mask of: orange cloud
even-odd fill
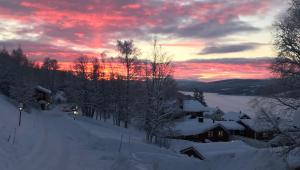
[[[175,79],[195,80],[202,81],[212,81],[228,79],[266,79],[272,77],[272,74],[268,68],[270,65],[269,59],[261,58],[263,59],[248,59],[246,60],[236,59],[228,61],[218,60],[200,61],[202,62],[188,61],[176,62],[173,64],[174,68],[174,75],[173,75]],[[104,71],[107,76],[112,72],[122,75],[124,74],[124,66],[120,63],[116,61],[106,62],[104,67]],[[60,68],[62,70],[72,70],[73,62],[59,62]]]
[[[211,81],[229,79],[264,79],[269,78],[273,75],[268,68],[270,65],[270,61],[263,59],[260,62],[260,59],[249,59],[241,62],[235,60],[233,61],[219,62],[221,61],[216,60],[196,62],[191,61],[179,62],[175,63],[174,77],[178,79],[190,79],[204,81]]]

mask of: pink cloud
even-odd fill
[[[8,1],[0,1],[0,19],[9,19],[17,21],[21,24],[30,26],[30,29],[17,32],[21,37],[25,32],[34,33],[41,32],[41,34],[37,39],[27,40],[13,39],[8,41],[4,40],[0,40],[0,44],[8,44],[16,46],[20,43],[26,52],[35,59],[40,60],[45,57],[53,57],[62,61],[72,61],[74,58],[83,53],[90,55],[97,55],[96,51],[94,52],[83,52],[74,48],[74,44],[78,46],[82,46],[90,48],[106,48],[113,49],[111,43],[118,39],[150,40],[153,34],[161,34],[167,37],[171,37],[178,40],[177,43],[164,43],[163,46],[198,47],[204,44],[206,39],[216,38],[220,38],[240,32],[260,31],[249,23],[239,20],[239,16],[256,15],[260,15],[269,10],[272,5],[273,0],[251,0],[229,1],[222,0],[214,1],[205,0],[203,1],[195,1],[191,0],[183,2],[178,0],[171,1],[121,0],[105,0],[101,1],[89,0],[64,1],[60,0],[10,0]],[[185,78],[187,74],[189,79],[203,79],[207,80],[238,77],[268,77],[269,75],[266,65],[255,66],[250,64],[244,64],[240,66],[236,64],[212,63],[202,63],[184,62],[176,66],[175,78]],[[65,42],[64,46],[57,46],[61,41]]]
[[[204,81],[211,81],[229,79],[239,78],[246,79],[263,79],[272,77],[272,74],[269,69],[270,63],[270,58],[263,58],[245,59],[241,59],[222,59],[208,60],[190,61],[176,62],[174,66],[175,70],[174,73],[174,77],[178,79],[190,79]]]

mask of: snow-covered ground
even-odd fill
[[[226,112],[230,112],[232,111],[237,112],[242,111],[242,112],[251,114],[252,113],[255,111],[253,108],[251,101],[257,97],[255,96],[240,96],[228,95],[224,95],[213,93],[205,93],[205,99],[208,105],[214,107],[218,107],[222,110]]]
[[[254,103],[253,100],[259,98],[256,96],[245,96],[229,95],[225,95],[214,93],[204,93],[205,100],[208,106],[211,107],[217,107],[221,109],[222,111],[227,112],[238,112],[242,111],[242,112],[247,114],[250,116],[255,116],[256,111],[254,107]],[[184,94],[189,95],[193,95],[193,92],[186,92],[180,91]]]
[[[217,169],[281,169],[285,166],[278,158],[274,159],[264,152],[252,152],[247,154],[225,157],[220,156],[202,161],[179,154],[170,149],[166,149],[151,145],[145,143],[143,134],[137,130],[120,128],[104,122],[80,117],[76,120],[64,113],[57,107],[50,111],[35,111],[23,114],[21,127],[17,127],[18,114],[18,110],[2,96],[0,96],[0,169],[7,170],[93,170],[155,170],[160,170]]]
[[[21,127],[17,127],[18,114],[18,110],[1,96],[0,97],[0,160],[0,169],[7,170],[78,170],[91,170],[95,169],[108,170],[112,169],[117,170],[153,169],[153,167],[157,169],[195,169],[195,167],[202,167],[208,170],[208,166],[203,162],[177,154],[170,150],[160,148],[156,146],[143,143],[143,135],[137,131],[128,130],[111,125],[108,123],[82,118],[76,120],[56,108],[50,111],[34,111],[31,113],[23,113],[23,117]],[[15,139],[13,144],[14,135]]]

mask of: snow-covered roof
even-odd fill
[[[223,116],[224,120],[233,121],[238,121],[244,116],[250,117],[246,114],[241,112],[225,112]]]
[[[202,155],[206,158],[209,157],[224,155],[231,155],[236,153],[245,152],[251,151],[256,149],[253,148],[241,141],[232,141],[228,142],[221,142],[203,143],[193,143],[190,147],[194,148],[196,150]]]
[[[184,135],[193,135],[203,133],[211,129],[213,129],[219,126],[228,130],[244,130],[244,127],[236,122],[232,121],[217,121],[213,122],[213,120],[209,119],[204,119],[203,122],[199,122],[197,118],[193,119],[190,119],[188,118],[183,121],[176,124],[175,125],[175,130],[178,131],[179,134]]]
[[[225,121],[226,120],[233,121],[237,121],[241,118],[240,117],[241,114],[237,112],[226,112],[223,117]]]
[[[207,111],[207,107],[206,107],[198,101],[196,100],[183,100],[183,111],[186,112],[200,112]]]
[[[45,88],[41,86],[36,86],[36,89],[43,92],[50,94],[52,93],[51,90]]]
[[[219,108],[207,107],[206,106],[206,111],[203,113],[206,115],[213,115],[218,109]]]
[[[255,130],[257,132],[270,131],[274,130],[274,126],[269,122],[262,119],[241,119],[240,121],[247,126],[253,130]]]
[[[234,121],[218,121],[216,122],[222,125],[222,126],[229,130],[244,130],[245,128],[241,125],[238,123]]]

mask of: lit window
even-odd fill
[[[208,137],[213,137],[213,131],[208,131]]]
[[[223,131],[218,131],[218,136],[223,136]]]

